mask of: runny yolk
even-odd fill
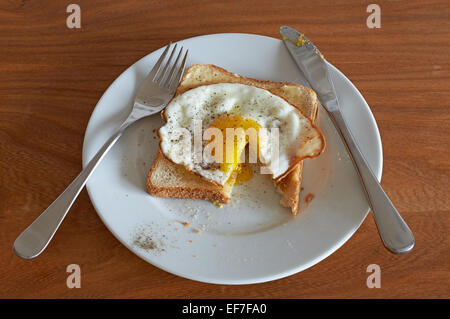
[[[240,115],[228,115],[217,119],[212,122],[210,126],[220,129],[223,137],[223,160],[220,166],[221,170],[230,176],[227,182],[230,184],[238,184],[250,180],[253,175],[252,167],[247,163],[238,163],[247,144],[254,149],[249,150],[257,155],[258,147],[258,139],[257,135],[258,131],[261,127],[257,122],[251,119],[245,118]],[[250,135],[245,132],[248,128],[253,128],[255,133],[256,145],[253,143],[249,143]],[[233,143],[233,135],[234,137],[233,154],[227,154],[227,142],[229,145],[228,149],[232,149],[230,143]],[[227,137],[226,130],[228,128],[234,129],[234,134]],[[239,128],[243,130],[235,130]]]
[[[251,166],[247,163],[241,163],[237,165],[237,170],[235,171],[235,175],[237,176],[233,177],[234,181],[230,180],[228,181],[234,184],[238,185],[249,180],[253,177],[253,170]],[[232,178],[231,176],[230,179]]]

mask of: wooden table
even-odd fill
[[[368,29],[366,8],[372,1],[213,1],[77,0],[81,8],[81,29],[66,28],[66,6],[73,1],[9,1],[0,3],[0,297],[30,298],[172,298],[227,298],[231,297],[265,298],[450,297],[450,198],[449,194],[450,150],[450,6],[448,0],[424,1],[377,1],[381,8],[381,29]],[[408,255],[393,255],[384,249],[379,239],[373,218],[369,216],[358,231],[342,248],[322,262],[298,274],[269,283],[239,286],[213,285],[191,281],[167,273],[143,261],[118,242],[98,218],[85,190],[80,196],[49,247],[38,259],[25,261],[14,255],[12,245],[17,235],[45,209],[80,171],[82,143],[85,129],[93,108],[104,91],[117,76],[138,59],[169,42],[209,33],[233,32],[254,33],[278,37],[278,27],[287,24],[302,30],[314,41],[331,62],[346,74],[360,90],[371,107],[380,129],[384,151],[383,186],[416,235],[416,247]],[[82,288],[68,290],[66,266],[73,263],[80,264],[82,272]],[[368,289],[366,266],[377,263],[381,268],[381,288]]]

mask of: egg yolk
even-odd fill
[[[289,38],[285,36],[282,37],[282,40],[285,41],[287,40],[288,41],[292,43],[297,46],[303,46],[307,41],[303,38],[303,34],[300,34],[298,37],[298,39],[296,41]]]
[[[239,184],[251,179],[253,175],[252,167],[246,163],[238,163],[246,146],[249,142],[249,135],[244,133],[248,128],[253,128],[257,134],[261,127],[257,122],[251,119],[245,118],[240,115],[229,115],[227,116],[221,117],[213,121],[210,126],[220,129],[223,137],[223,160],[220,166],[221,171],[225,172],[226,174],[230,174],[230,178],[227,182],[231,184]],[[234,137],[234,142],[232,138],[227,138],[226,131],[227,128],[234,129],[234,134],[230,137]],[[227,154],[227,144],[229,145],[228,149],[232,149],[230,143],[234,143],[232,150],[233,150],[233,154]],[[250,150],[257,153],[259,141],[256,135],[256,149]],[[243,130],[235,130],[239,128]]]
[[[253,177],[253,170],[251,166],[247,163],[239,163],[236,168],[233,172],[228,181],[229,184],[234,185],[234,184],[238,185],[249,180]]]

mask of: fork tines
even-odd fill
[[[188,53],[188,50],[186,49],[182,60],[179,66],[179,62],[183,52],[183,47],[180,48],[174,63],[171,65],[172,60],[177,50],[177,45],[176,43],[171,50],[172,43],[170,43],[165,49],[163,53],[158,60],[153,68],[150,73],[154,82],[158,83],[158,85],[166,88],[170,90],[174,89],[178,84],[183,74]],[[165,59],[169,50],[171,51],[167,60],[163,65]]]

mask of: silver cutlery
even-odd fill
[[[105,155],[122,135],[127,128],[140,119],[160,112],[174,95],[179,82],[184,72],[188,51],[181,47],[177,52],[177,44],[172,48],[172,44],[169,44],[141,85],[135,98],[134,105],[128,117],[112,136],[109,138],[81,172],[58,198],[27,228],[18,236],[14,243],[14,250],[17,255],[26,259],[31,259],[36,257],[44,251],[54,235],[77,197],[85,185],[88,179]],[[166,62],[164,62],[169,52],[170,52]],[[175,62],[172,61],[176,54]]]
[[[340,110],[339,104],[332,81],[329,75],[327,63],[323,56],[317,48],[305,35],[294,29],[287,26],[281,26],[280,33],[284,43],[294,60],[311,86],[316,92],[322,104],[327,111],[348,150],[350,156],[360,177],[362,185],[365,190],[369,205],[372,211],[380,236],[386,248],[395,253],[404,253],[408,252],[413,248],[415,240],[411,231],[387,195],[384,191],[360,150]]]

